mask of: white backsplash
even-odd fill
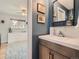
[[[78,40],[79,36],[79,28],[72,26],[66,26],[62,27],[50,27],[50,35],[54,35],[55,33],[57,36],[60,30],[65,36],[66,37],[73,38],[77,38]]]

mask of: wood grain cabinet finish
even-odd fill
[[[79,51],[77,50],[76,50],[63,46],[53,43],[47,41],[41,40],[40,39],[39,50],[39,59],[79,59]]]
[[[51,54],[55,55],[54,56],[53,59],[70,59],[70,58],[59,53],[51,50]]]
[[[51,50],[44,46],[40,44],[39,47],[39,59],[71,59],[63,55]]]
[[[44,46],[40,44],[39,47],[39,59],[49,59],[49,49]]]

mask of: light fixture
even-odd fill
[[[77,25],[75,27],[76,29],[79,28],[79,17],[78,15],[77,21]],[[79,16],[79,11],[78,14]]]
[[[27,13],[25,9],[22,9],[22,15],[25,16],[27,15]]]
[[[17,21],[13,20],[12,20],[14,27],[17,23]]]
[[[20,10],[17,11],[17,13],[23,16],[27,16],[27,8],[22,7],[18,9]]]
[[[21,14],[24,16],[28,15],[27,14],[27,8],[23,6],[21,6]]]

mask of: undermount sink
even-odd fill
[[[79,40],[74,38],[65,37],[61,37],[53,35],[41,35],[43,36],[39,36],[39,38],[44,40],[49,41],[53,43],[54,43],[68,47],[79,50]]]

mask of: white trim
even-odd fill
[[[27,0],[27,14],[28,26],[28,59],[32,59],[32,0]]]

